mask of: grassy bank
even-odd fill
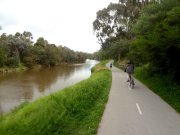
[[[19,66],[15,68],[5,67],[1,67],[0,69],[0,73],[8,73],[15,72],[19,72],[27,70],[27,67],[26,67],[21,64],[19,64]]]
[[[148,74],[145,67],[137,67],[139,68],[135,68],[135,74],[134,74],[136,78],[142,82],[153,91],[157,94],[163,99],[170,105],[178,112],[180,113],[180,85],[175,83],[175,82],[170,81],[167,77],[165,77],[158,75],[151,76],[149,75]]]
[[[108,98],[108,95],[111,83],[111,72],[103,66],[104,64],[98,64],[93,70],[94,72],[89,79],[83,81],[77,84],[67,88],[62,91],[58,92],[42,98],[32,103],[26,104],[12,112],[0,118],[0,133],[3,135],[91,135],[96,134],[99,122],[103,113],[104,108]],[[101,67],[101,69],[98,68]]]

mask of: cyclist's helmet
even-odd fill
[[[131,64],[132,63],[130,59],[128,62],[128,64]]]

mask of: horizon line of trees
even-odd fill
[[[128,59],[132,60],[136,66],[141,66],[146,65],[148,73],[152,75],[157,74],[168,76],[170,78],[177,81],[180,80],[180,64],[178,61],[180,58],[180,1],[178,0],[119,0],[119,3],[110,3],[107,8],[102,9],[97,12],[97,17],[93,23],[93,27],[102,49],[95,53],[96,58],[101,59],[109,59],[109,58],[117,60]]]
[[[92,54],[88,53],[81,52],[75,51],[72,50],[67,47],[59,45],[59,46],[54,45],[56,44],[51,44],[46,40],[42,37],[39,37],[35,43],[32,42],[33,37],[31,32],[23,31],[25,32],[21,33],[17,32],[17,33],[13,35],[12,34],[6,35],[4,32],[0,37],[0,67],[10,67],[14,68],[19,66],[22,64],[25,66],[30,68],[35,65],[39,64],[45,66],[52,66],[57,65],[63,63],[80,63],[84,62],[87,58],[92,58]]]

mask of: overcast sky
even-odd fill
[[[39,37],[44,37],[49,43],[53,43],[57,45],[62,45],[67,47],[76,51],[90,52],[91,53],[100,49],[100,45],[97,42],[96,36],[93,33],[93,29],[92,24],[96,17],[96,12],[108,6],[109,2],[116,2],[119,0],[0,0],[0,26],[2,26],[2,30],[0,30],[0,34],[5,33],[10,34],[14,34],[17,32],[30,31],[33,35],[35,41]]]

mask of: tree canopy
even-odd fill
[[[133,47],[130,53],[131,53],[131,57],[138,59],[143,56],[143,64],[148,63],[152,72],[160,73],[164,74],[168,74],[176,78],[178,77],[180,65],[177,61],[180,57],[180,21],[179,23],[180,17],[180,11],[179,2],[176,0],[165,0],[160,3],[161,4],[156,4],[150,5],[143,9],[139,18],[134,26],[133,30],[134,32],[137,36],[136,40],[133,43]],[[138,51],[140,55],[136,55],[137,50]],[[136,57],[133,56],[138,56]]]
[[[110,3],[108,7],[98,11],[96,20],[93,23],[93,27],[97,37],[100,42],[101,50],[95,54],[100,58],[112,58],[118,60],[120,56],[129,59],[133,60],[136,65],[148,65],[148,70],[150,73],[161,74],[167,75],[174,79],[180,79],[180,77],[178,77],[180,66],[179,62],[176,61],[180,58],[180,4],[179,0],[148,0],[144,1],[136,0],[119,0],[119,3],[114,4]]]
[[[23,64],[28,67],[32,67],[33,65],[40,64],[46,66],[51,66],[56,65],[62,63],[72,63],[83,62],[88,58],[92,57],[91,54],[80,52],[76,52],[66,47],[60,46],[61,45],[57,46],[55,44],[51,44],[46,40],[42,37],[38,38],[36,42],[34,44],[32,40],[34,38],[33,37],[31,32],[23,31],[25,32],[21,33],[18,32],[14,35],[6,35],[4,32],[0,37],[0,67],[8,66],[9,67],[17,67],[21,64]]]

